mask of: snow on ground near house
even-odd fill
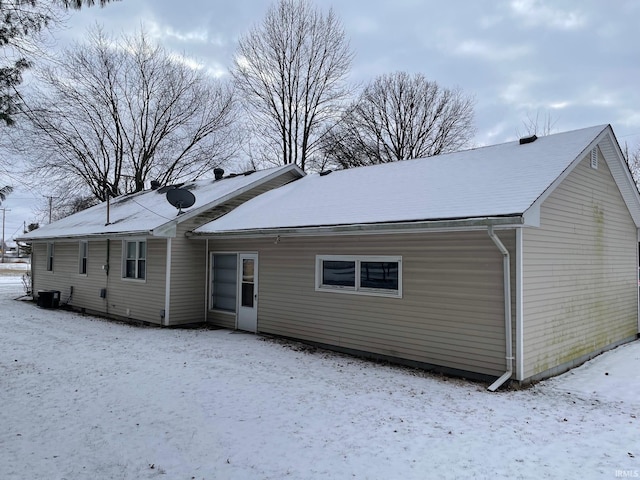
[[[487,392],[486,385],[428,375],[420,371],[378,364],[289,343],[221,330],[185,330],[136,327],[63,311],[39,309],[31,303],[12,300],[22,294],[20,276],[0,278],[0,479],[330,479],[523,478],[627,478],[640,474],[640,341],[620,347],[567,374],[520,391]]]
[[[25,272],[30,270],[30,263],[26,263],[26,261],[19,262],[13,259],[11,263],[7,262],[8,263],[0,263],[0,275],[7,275],[14,276]]]

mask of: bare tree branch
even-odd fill
[[[308,0],[279,0],[267,13],[262,23],[240,38],[232,71],[237,88],[242,92],[244,104],[250,116],[255,139],[262,139],[261,145],[264,156],[274,158],[277,164],[294,163],[304,169],[310,159],[317,152],[324,124],[335,119],[337,109],[349,93],[345,85],[345,79],[351,65],[353,54],[345,37],[344,29],[332,10],[325,15],[313,7]]]
[[[163,182],[196,178],[229,160],[237,149],[233,127],[236,111],[233,93],[230,87],[180,63],[162,48],[149,42],[144,33],[115,40],[97,28],[92,31],[86,44],[79,44],[66,51],[58,65],[40,70],[44,85],[32,99],[24,113],[29,122],[23,133],[27,133],[33,166],[51,178],[75,177],[98,199],[104,200],[106,194],[113,195],[143,190],[147,181],[157,179]]]
[[[397,72],[392,74],[381,75],[365,87],[355,102],[346,110],[337,126],[328,131],[323,146],[324,153],[336,164],[343,168],[431,156],[458,150],[469,145],[476,131],[473,125],[474,110],[474,100],[458,89],[441,88],[436,82],[428,81],[422,74],[410,75],[404,72]]]

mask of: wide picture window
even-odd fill
[[[402,294],[402,259],[398,256],[328,256],[318,255],[316,259],[316,290],[330,292],[392,297],[401,298]]]

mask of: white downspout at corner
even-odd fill
[[[640,335],[640,229],[637,230],[636,254],[636,262],[638,266],[638,280],[639,278],[638,287],[638,291],[637,314],[637,327],[638,335]]]
[[[524,232],[522,228],[516,228],[516,254],[515,263],[516,267],[515,278],[515,285],[516,289],[515,296],[515,310],[516,314],[515,323],[515,372],[516,380],[521,381],[525,379],[524,372],[524,302],[523,286],[524,278],[523,238]]]
[[[492,384],[488,388],[489,391],[495,391],[511,377],[513,373],[513,361],[514,359],[512,349],[512,329],[511,322],[512,318],[511,311],[511,283],[510,260],[510,255],[508,250],[494,232],[492,226],[488,226],[488,234],[503,256],[503,273],[504,293],[505,325],[506,368],[506,372]]]
[[[209,239],[207,238],[205,242],[205,271],[204,306],[204,323],[206,324],[208,321],[209,295],[211,266],[209,250]]]
[[[170,236],[167,240],[166,269],[165,275],[165,301],[164,316],[162,319],[162,323],[164,326],[168,326],[170,321],[170,302],[171,280],[171,273],[172,251],[172,240]]]

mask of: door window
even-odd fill
[[[242,274],[241,297],[241,306],[253,308],[254,304],[254,259],[243,259],[242,264]]]

